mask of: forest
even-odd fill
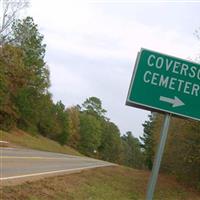
[[[78,150],[83,154],[113,162],[124,164],[131,167],[142,167],[143,163],[142,160],[143,154],[140,147],[139,139],[135,138],[130,131],[121,136],[119,129],[111,120],[106,117],[106,110],[102,107],[102,103],[100,99],[96,97],[89,97],[80,105],[66,107],[61,101],[53,102],[52,95],[49,91],[50,83],[50,72],[48,67],[44,60],[46,46],[43,42],[43,36],[39,33],[37,24],[35,24],[33,18],[28,17],[22,20],[17,20],[13,22],[9,36],[5,38],[3,44],[0,49],[0,129],[8,131],[14,128],[18,128],[26,131],[34,135],[40,134],[58,142],[62,145],[68,145]]]
[[[50,71],[48,65],[44,60],[46,48],[46,44],[43,43],[44,36],[39,31],[32,17],[27,17],[20,20],[11,15],[3,26],[1,26],[0,35],[0,129],[7,131],[16,128],[22,129],[33,135],[37,136],[38,134],[56,141],[63,145],[68,145],[76,149],[85,155],[136,168],[151,170],[152,167],[163,119],[162,114],[151,113],[148,120],[143,123],[144,132],[140,139],[134,137],[130,131],[124,134],[120,133],[119,127],[106,116],[106,111],[103,107],[101,100],[97,97],[89,97],[80,105],[75,105],[67,108],[62,101],[54,102],[51,94],[49,90],[50,84]],[[188,184],[200,190],[200,122],[187,119],[179,119],[174,117],[172,120],[161,168],[161,172],[172,174],[180,181],[188,185]]]
[[[161,172],[166,173],[172,175],[176,177],[178,181],[187,185],[194,187],[200,191],[200,122],[189,119],[184,119],[180,118],[172,117],[166,145],[161,165]],[[140,138],[143,142],[142,147],[144,149],[145,159],[145,165],[150,169],[152,169],[153,161],[155,156],[156,148],[158,144],[160,136],[160,133],[163,121],[163,115],[156,113],[152,113],[147,121],[143,124],[144,128],[144,132],[142,137]]]

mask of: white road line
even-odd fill
[[[76,156],[72,156],[68,157],[69,156],[63,157],[42,157],[36,156],[38,157],[34,156],[6,156],[0,155],[0,159],[11,159],[15,158],[20,159],[32,159],[51,160],[57,159],[58,160],[83,160],[83,161],[85,160],[89,162],[94,162],[99,161],[101,160],[97,160],[93,158],[81,157]],[[104,161],[102,162],[107,162],[105,161]]]
[[[44,175],[56,173],[67,172],[73,172],[83,170],[95,168],[101,167],[112,166],[112,164],[105,164],[101,165],[91,166],[78,168],[70,169],[62,170],[52,171],[44,172],[40,173],[28,174],[23,175],[15,176],[0,178],[0,181],[7,180],[22,178],[34,176]]]
[[[44,157],[28,156],[30,157],[26,156],[4,156],[0,155],[0,159],[14,159],[12,158],[17,159],[33,159],[48,160],[55,160],[53,159],[60,160],[85,160],[89,162],[95,162],[100,160],[92,159],[94,158],[80,157],[74,157],[76,156],[70,157]]]
[[[15,158],[20,159],[62,159],[60,160],[68,159],[76,159],[78,158],[73,158],[69,157],[71,158],[65,157],[61,158],[60,156],[59,158],[53,157],[33,157],[29,156],[31,157],[21,156],[0,156],[0,158],[4,158],[8,159],[6,158],[11,159]]]

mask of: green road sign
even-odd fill
[[[192,62],[171,56],[166,55],[156,52],[144,49],[141,49],[138,55],[133,75],[130,86],[126,103],[128,105],[153,111],[172,113],[173,114],[198,120],[200,120],[200,65]]]

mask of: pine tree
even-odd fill
[[[150,116],[149,114],[149,120],[144,123],[143,125],[144,129],[143,128],[144,133],[143,131],[143,136],[141,137],[140,138],[143,143],[142,145],[141,143],[141,147],[142,147],[144,151],[146,164],[148,168],[148,169],[152,169],[153,164],[154,148],[153,130],[154,122],[154,118],[152,113]]]

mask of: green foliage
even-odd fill
[[[25,59],[24,60],[26,65],[31,66],[35,65],[39,67],[44,65],[45,64],[43,60],[44,58],[46,45],[42,44],[43,38],[43,36],[39,33],[38,28],[38,26],[34,23],[33,18],[29,17],[26,18],[22,20],[16,20],[12,27],[13,33],[12,39],[11,40],[13,45],[19,47],[23,49],[25,55]]]
[[[169,133],[168,141],[166,147],[166,149],[161,169],[170,173],[172,173],[179,179],[177,180],[183,181],[188,184],[194,186],[198,188],[198,185],[200,181],[200,170],[199,172],[200,166],[200,123],[196,121],[172,118],[171,127]]]
[[[93,115],[97,117],[104,117],[105,113],[107,112],[106,110],[102,108],[102,103],[100,99],[96,97],[91,97],[87,99],[86,99],[84,103],[82,104],[83,110],[87,112],[89,114]]]
[[[37,25],[36,25],[31,17],[28,17],[23,20],[17,20],[13,25],[12,30],[13,28],[13,32],[12,43],[13,45],[21,48],[23,52],[23,59],[24,63],[29,69],[32,73],[31,74],[32,76],[30,80],[30,84],[32,88],[36,89],[39,93],[43,93],[49,86],[49,73],[48,69],[45,64],[44,60],[46,44],[43,44],[43,36],[39,33]]]
[[[50,93],[48,94],[43,96],[40,103],[39,116],[37,125],[39,132],[40,133],[44,136],[53,139],[57,141],[61,144],[63,145],[67,143],[68,139],[68,113],[66,112],[64,104],[60,101],[55,104],[52,102]]]
[[[7,89],[8,85],[8,80],[6,79],[5,72],[6,69],[5,65],[3,61],[3,56],[2,52],[3,50],[0,46],[0,107],[2,106],[8,95]]]
[[[154,126],[154,122],[153,115],[152,113],[150,116],[149,114],[149,120],[147,121],[145,121],[144,125],[143,123],[144,130],[143,130],[144,132],[142,137],[140,137],[140,138],[143,143],[142,145],[141,143],[141,147],[143,148],[145,156],[145,161],[148,168],[149,169],[151,170],[153,165],[154,148],[154,143],[153,132],[152,130]]]
[[[19,92],[18,92],[15,100],[20,113],[20,119],[18,120],[18,124],[23,127],[26,128],[30,126],[34,126],[36,130],[41,106],[40,105],[45,94],[49,86],[49,72],[46,66],[44,61],[45,49],[46,45],[43,44],[43,36],[39,32],[37,26],[31,17],[28,17],[23,20],[18,20],[13,24],[12,28],[13,32],[12,37],[12,45],[17,47],[21,49],[22,53],[22,59],[24,66],[26,66],[27,73],[26,74],[26,84],[22,87],[21,87]]]
[[[112,122],[107,119],[104,114],[105,109],[102,108],[101,100],[95,97],[89,97],[83,104],[83,108],[80,117],[80,132],[81,136],[80,141],[80,148],[82,152],[108,161],[118,163],[132,167],[140,168],[143,167],[144,159],[143,153],[141,150],[140,143],[138,139],[133,137],[131,132],[127,132],[127,134],[120,138],[120,132],[118,127]],[[97,151],[94,156],[94,150]]]
[[[144,164],[144,156],[142,151],[141,150],[141,144],[139,140],[133,136],[131,132],[129,131],[124,135],[122,136],[123,152],[123,164],[130,167],[139,168],[143,168]]]
[[[101,145],[100,145],[98,150],[101,158],[104,160],[106,160],[112,162],[119,162],[122,148],[121,143],[120,132],[118,128],[114,123],[107,121],[103,121],[102,124],[102,134]]]
[[[5,45],[1,48],[0,55],[0,69],[1,67],[0,74],[0,91],[1,95],[0,100],[0,119],[1,117],[0,127],[5,130],[5,129],[9,129],[13,127],[15,125],[15,121],[19,118],[19,109],[18,109],[15,101],[20,90],[26,83],[26,77],[27,70],[23,62],[22,52],[20,48],[14,47],[10,45]]]
[[[10,129],[15,126],[35,134],[39,134],[57,141],[62,145],[67,144],[78,149],[85,154],[98,158],[113,162],[126,164],[130,166],[137,166],[132,163],[124,161],[129,159],[126,154],[129,151],[132,152],[136,158],[140,159],[135,148],[138,144],[135,139],[134,142],[125,137],[121,138],[119,128],[105,116],[106,110],[102,107],[102,103],[100,99],[96,97],[90,97],[85,100],[81,107],[77,106],[66,109],[64,104],[60,101],[54,103],[51,95],[48,90],[50,84],[49,79],[49,71],[44,60],[46,46],[43,42],[43,35],[40,34],[37,25],[30,16],[24,19],[15,21],[12,26],[12,33],[9,37],[9,43],[0,48],[0,128],[6,130]],[[128,147],[128,151],[124,149]]]
[[[78,110],[77,106],[73,106],[75,107],[71,107],[67,109],[68,117],[68,129],[69,135],[68,144],[73,147],[76,148],[77,148],[80,141],[80,123],[79,108]]]
[[[198,189],[199,184],[200,180],[200,134],[200,123],[196,121],[186,119],[172,118],[168,135],[167,142],[165,148],[164,154],[161,165],[161,171],[169,173],[174,175],[177,179],[183,183],[196,187]],[[160,131],[162,126],[163,116],[159,114],[157,114],[153,122],[153,125],[150,130],[153,134],[153,151],[155,151],[160,137]]]
[[[54,104],[48,91],[49,83],[49,72],[44,61],[45,49],[46,45],[43,44],[43,36],[39,33],[38,28],[31,17],[28,17],[23,20],[16,20],[12,27],[12,36],[10,36],[10,44],[3,46],[0,50],[0,64],[1,68],[0,73],[0,96],[1,94],[0,103],[0,110],[1,128],[5,130],[6,129],[11,128],[16,125],[21,128],[33,132],[38,132],[43,135],[56,140],[62,144],[66,144],[68,137],[68,133],[67,129],[68,125],[67,113],[64,106],[61,102]]]
[[[57,129],[56,121],[55,117],[55,113],[53,108],[54,106],[54,104],[51,98],[51,94],[48,93],[47,95],[43,95],[41,99],[40,100],[39,107],[38,112],[39,110],[38,116],[38,120],[37,125],[39,133],[46,137],[52,138],[55,133],[58,132]]]
[[[101,131],[102,133],[101,123],[93,116],[89,114],[85,113],[81,113],[80,118],[80,138],[81,136],[79,147],[80,151],[88,155],[92,155],[97,150],[101,143]]]
[[[56,120],[61,130],[60,131],[57,136],[56,134],[55,136],[54,136],[57,141],[61,144],[63,145],[67,143],[68,137],[68,130],[67,132],[68,124],[68,114],[65,110],[65,108],[64,104],[60,101],[59,102],[58,101],[54,107],[54,111],[56,118]]]

